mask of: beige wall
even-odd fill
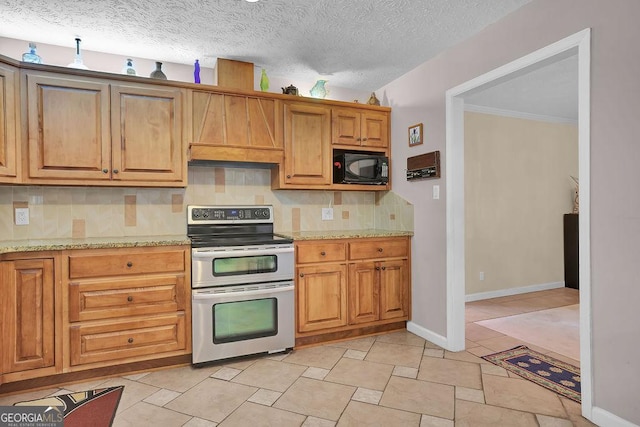
[[[445,163],[445,91],[586,28],[591,28],[591,97],[590,101],[591,201],[591,293],[593,406],[640,426],[640,407],[637,403],[640,392],[640,342],[638,338],[638,313],[640,265],[640,193],[637,188],[640,157],[640,121],[637,117],[640,106],[640,57],[637,53],[640,36],[640,2],[636,0],[534,0],[501,20],[378,90],[378,97],[393,108],[392,123],[392,156],[395,162],[429,151],[440,150]],[[415,224],[412,257],[412,318],[417,325],[441,336],[447,336],[446,254],[447,250],[445,184],[450,172],[444,168],[442,179],[407,183],[400,168],[393,168],[394,192],[414,205]],[[420,122],[424,123],[425,143],[417,147],[407,147],[407,127]],[[439,201],[429,197],[432,184],[440,184],[441,193]]]
[[[572,212],[574,183],[569,177],[578,175],[578,134],[576,124],[561,124],[465,112],[465,233],[466,295],[530,286],[564,282],[563,250],[563,214]],[[484,272],[484,280],[480,280],[480,272]]]
[[[275,211],[275,231],[344,230],[356,230],[376,227],[391,230],[412,230],[413,206],[390,192],[383,196],[370,192],[293,191],[272,191],[270,187],[270,169],[256,169],[199,167],[189,166],[188,189],[21,186],[0,186],[0,241],[29,239],[172,235],[186,235],[186,205],[194,204],[273,204]],[[30,210],[30,224],[26,226],[13,225],[13,205],[22,202],[27,203]],[[334,207],[334,221],[321,221],[321,207]]]

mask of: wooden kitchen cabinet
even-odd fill
[[[2,326],[2,357],[1,364],[2,382],[14,381],[54,374],[60,365],[60,358],[56,348],[56,296],[54,274],[54,258],[25,258],[0,261],[1,292],[0,299]]]
[[[297,305],[298,332],[307,332],[343,326],[347,324],[347,306],[346,265],[341,264],[298,267],[297,271],[298,275],[297,284]]]
[[[331,112],[332,128],[332,144],[359,147],[366,147],[378,149],[387,149],[389,146],[389,114],[385,112],[353,108],[342,108],[334,107]]]
[[[329,106],[298,102],[284,102],[284,162],[282,166],[273,169],[272,184],[273,188],[298,188],[302,189],[323,188],[329,188],[332,181],[332,156],[330,144],[331,119],[331,110]]]
[[[183,146],[182,127],[182,89],[140,84],[116,84],[108,80],[41,72],[23,72],[26,87],[28,156],[25,166],[27,183],[38,184],[122,186],[149,186],[186,187],[186,151]]]
[[[189,246],[184,246],[77,250],[65,252],[63,292],[66,298],[68,310],[64,319],[64,328],[69,349],[65,357],[65,365],[72,371],[164,357],[188,354],[191,350],[190,287]]]
[[[296,345],[302,345],[401,328],[410,317],[410,237],[396,237],[323,240],[309,240],[296,242],[297,296],[297,324]],[[336,295],[344,289],[336,284],[347,273],[344,286],[346,306],[338,306]]]
[[[273,163],[281,163],[283,159],[283,127],[282,104],[280,100],[250,95],[193,90],[189,92],[191,112],[191,135],[190,140],[191,160],[204,160]]]
[[[19,122],[18,118],[19,114],[18,95],[18,68],[0,63],[0,183],[13,183],[18,181],[20,144],[19,143]]]

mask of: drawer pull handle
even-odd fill
[[[301,278],[304,277],[304,273],[300,273],[299,275]]]
[[[130,268],[134,265],[133,264],[130,260],[128,263],[127,261],[127,267]]]
[[[133,301],[133,297],[132,296],[128,296],[127,299],[128,302],[132,302]]]
[[[129,342],[130,344],[134,342],[134,339],[133,338],[129,338],[128,340],[128,344]]]
[[[322,256],[326,256],[326,252],[324,251],[323,251],[319,254]]]
[[[378,252],[383,252],[383,248],[378,248],[378,250],[377,248]]]

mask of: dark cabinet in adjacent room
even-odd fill
[[[579,233],[578,222],[579,214],[565,214],[563,222],[564,240],[564,272],[565,286],[570,288],[579,289]]]

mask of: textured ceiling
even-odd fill
[[[482,91],[465,97],[465,103],[474,106],[528,114],[562,121],[577,122],[578,118],[578,56],[575,54],[524,74]]]
[[[74,38],[80,35],[84,49],[169,62],[192,64],[197,57],[204,66],[212,67],[217,57],[252,62],[268,70],[269,75],[292,79],[312,80],[325,75],[333,86],[374,91],[446,49],[478,32],[531,0],[264,0],[254,3],[237,0],[2,0],[0,4],[0,36],[71,47],[75,46]]]

